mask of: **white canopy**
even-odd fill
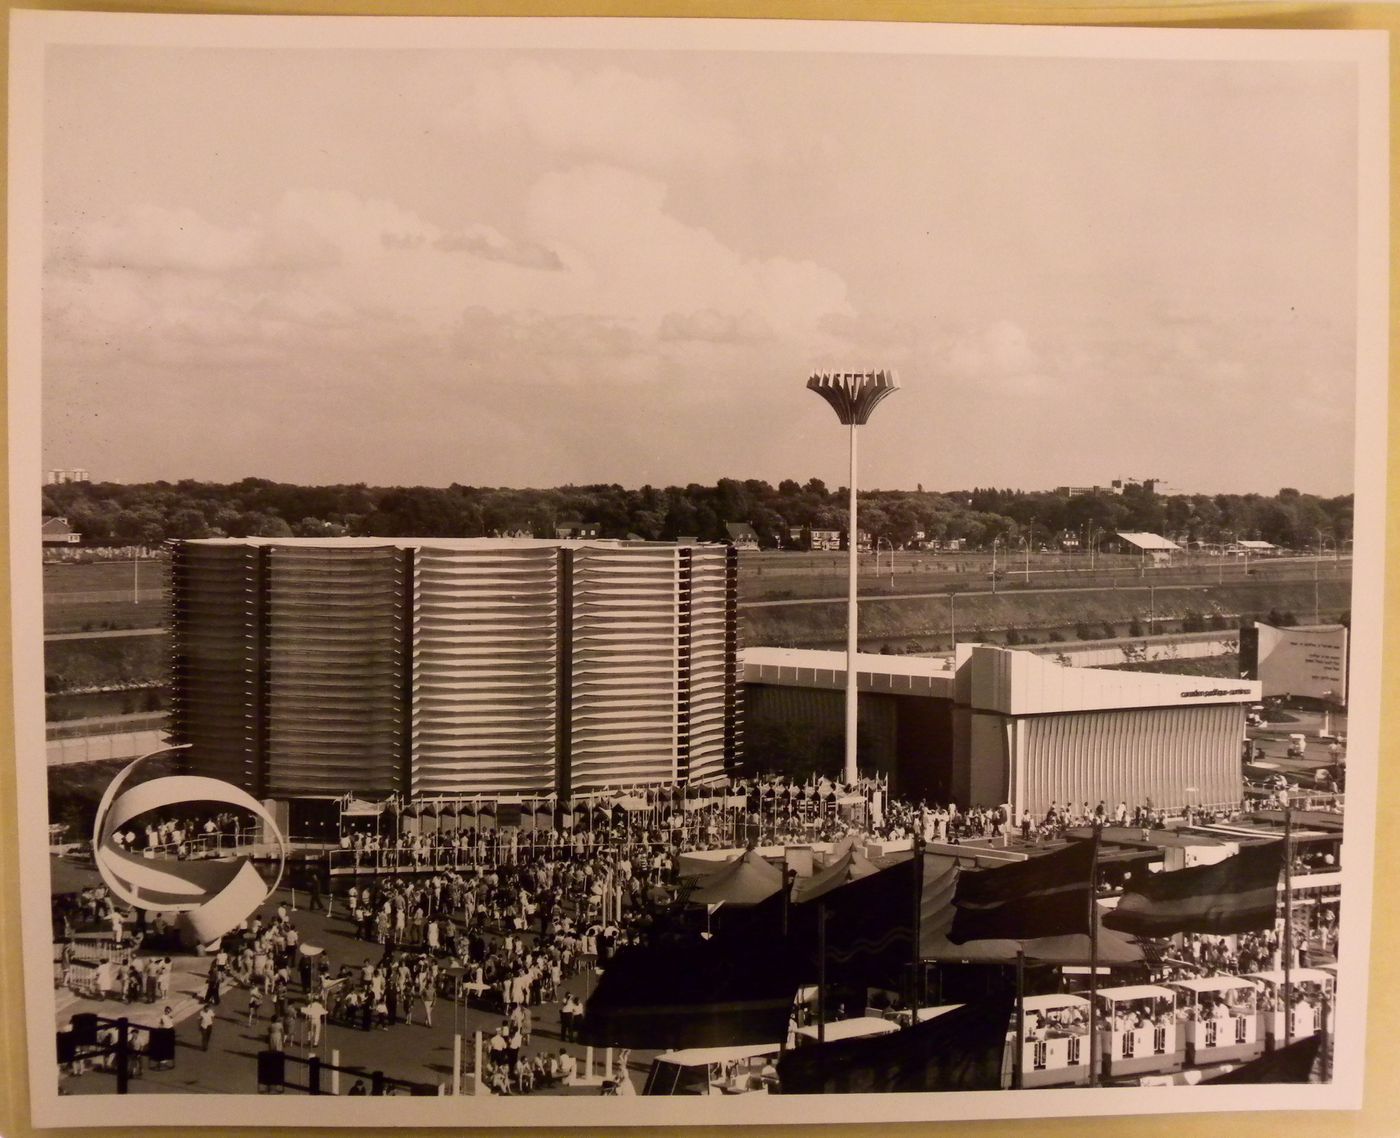
[[[1172,987],[1197,993],[1201,993],[1256,988],[1257,986],[1253,981],[1237,976],[1217,976],[1186,979],[1171,982]]]
[[[1128,986],[1098,990],[1097,995],[1111,1002],[1120,1002],[1139,999],[1152,998],[1162,998],[1175,999],[1175,993],[1167,988],[1155,985],[1134,985]]]
[[[779,1043],[772,1043],[722,1047],[684,1049],[666,1052],[657,1056],[656,1062],[686,1067],[696,1067],[726,1062],[736,1061],[757,1056],[778,1053],[781,1048]]]
[[[1175,543],[1157,534],[1141,532],[1118,531],[1117,537],[1141,550],[1148,551],[1177,551],[1181,548]]]
[[[1331,982],[1335,979],[1334,975],[1330,972],[1319,969],[1307,968],[1293,968],[1291,974],[1291,979],[1293,983],[1303,982],[1325,984]],[[1267,982],[1274,985],[1282,985],[1285,981],[1285,972],[1281,970],[1271,970],[1247,974],[1248,978]]]
[[[1049,994],[1025,997],[1023,1003],[1026,1011],[1032,1011],[1043,1012],[1061,1008],[1076,1007],[1088,1007],[1089,1001],[1081,996],[1073,994]]]

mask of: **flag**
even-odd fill
[[[977,939],[1024,939],[1090,932],[1092,883],[1097,856],[1098,833],[1090,841],[1076,841],[1061,850],[998,868],[959,874],[953,901],[956,912],[947,937],[954,945]]]
[[[794,942],[800,946],[806,967],[803,979],[814,980],[820,967],[818,923],[823,909],[826,915],[826,965],[830,982],[898,987],[913,958],[917,865],[912,857],[885,868],[838,885],[839,874],[800,895],[790,912],[789,925]]]
[[[1003,1058],[1015,1000],[1010,994],[978,1004],[965,1004],[914,1026],[883,1035],[804,1045],[783,1054],[778,1065],[780,1087],[783,1094],[815,1094],[877,1092],[909,1093],[996,1090],[1002,1087]]]
[[[1114,911],[1104,917],[1104,926],[1136,935],[1161,937],[1183,932],[1226,934],[1253,931],[1272,926],[1275,917],[1279,874],[1283,866],[1283,840],[1242,847],[1239,853],[1218,863],[1151,875],[1138,880],[1136,875]]]
[[[1223,1074],[1203,1079],[1199,1085],[1257,1084],[1264,1083],[1308,1083],[1323,1039],[1320,1035],[1313,1035],[1233,1069]]]
[[[798,985],[798,972],[780,932],[782,897],[778,896],[749,910],[708,941],[695,936],[624,948],[613,957],[585,1006],[581,1040],[595,1045],[669,1049],[767,1043],[779,1045],[785,1036]]]

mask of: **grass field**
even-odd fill
[[[134,584],[143,590],[161,589],[166,581],[168,562],[162,559],[145,559],[138,562],[129,560],[74,563],[45,563],[43,571],[43,587],[46,598],[69,593],[122,590],[130,592]]]

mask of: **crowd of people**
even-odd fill
[[[724,795],[698,807],[598,811],[587,828],[526,830],[475,826],[394,834],[347,831],[332,854],[352,857],[360,872],[315,887],[310,905],[325,912],[328,929],[363,946],[348,955],[337,943],[337,964],[318,946],[307,945],[287,905],[252,916],[224,939],[210,958],[199,1016],[202,1045],[209,1047],[218,1008],[232,988],[246,992],[238,1013],[274,1052],[298,1043],[317,1048],[326,1024],[366,1033],[432,1023],[440,1000],[500,1017],[484,1042],[481,1079],[492,1094],[519,1095],[574,1082],[580,1072],[566,1045],[580,1037],[584,1006],[571,980],[603,968],[619,947],[644,941],[681,892],[679,872],[683,853],[747,845],[834,841],[853,835],[879,843],[917,837],[940,844],[1013,837],[1034,845],[1086,826],[1121,826],[1145,830],[1226,820],[1234,814],[1190,809],[1173,816],[1149,803],[1052,803],[1044,812],[1011,818],[1004,807],[903,801],[873,784],[826,793],[791,788],[751,793],[740,808]],[[97,886],[55,903],[67,946],[78,926],[106,928],[122,951],[102,977],[104,996],[163,1004],[170,996],[170,956],[153,950],[170,930],[163,917],[138,912],[135,926],[105,888]],[[1263,971],[1280,966],[1279,935],[1270,930],[1228,938],[1190,935],[1159,947],[1155,980]],[[158,820],[120,839],[132,851],[177,852],[199,836],[237,833],[236,815]],[[1297,931],[1297,964],[1307,966],[1310,951],[1336,952],[1336,906],[1315,905]],[[559,1031],[540,1038],[541,1008],[558,1012]],[[1076,1031],[1072,1012],[1069,1020],[1032,1026],[1031,1031]],[[608,1093],[631,1093],[624,1061]],[[1299,851],[1312,868],[1325,868],[1328,854]],[[414,872],[384,873],[386,855]],[[860,797],[860,806],[841,808],[842,797]]]

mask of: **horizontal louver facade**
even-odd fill
[[[732,550],[645,542],[496,540],[228,539],[179,543],[174,548],[171,593],[173,664],[172,742],[191,744],[191,765],[268,797],[354,794],[419,798],[506,795],[581,795],[609,788],[718,780],[733,766],[739,746],[736,575]]]
[[[399,789],[404,708],[402,696],[404,598],[402,558],[396,548],[271,547],[268,554],[266,677],[268,794],[275,797],[320,794],[368,793]]]
[[[168,725],[173,743],[189,744],[202,773],[263,794],[258,767],[260,704],[258,681],[260,550],[246,545],[182,543],[172,551],[169,591],[171,705]]]
[[[412,787],[415,796],[552,791],[555,772],[555,742],[558,567],[555,548],[538,548],[466,551],[427,547],[416,552],[413,657]]]

